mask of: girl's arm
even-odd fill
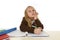
[[[35,21],[37,25],[37,27],[41,27],[43,29],[44,28],[42,23],[41,23],[39,19],[36,19]]]
[[[35,12],[34,19],[37,25],[37,27],[41,27],[43,29],[44,28],[42,23],[41,23],[38,18],[38,14],[39,13]]]

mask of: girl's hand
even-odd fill
[[[35,28],[34,31],[35,34],[40,34],[41,33],[41,29],[39,28]]]
[[[42,32],[44,30],[40,27],[37,28],[41,29]]]
[[[37,17],[38,15],[39,14],[35,12],[34,16],[34,20],[35,20],[39,17]]]

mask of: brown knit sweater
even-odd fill
[[[28,23],[25,19],[25,18],[24,16],[20,26],[20,30],[23,32],[34,33],[34,29],[36,29],[34,27],[30,27],[29,28]],[[38,20],[34,20],[36,21],[32,24],[37,27],[41,27],[43,29],[44,28],[42,23],[37,19]]]

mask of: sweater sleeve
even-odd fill
[[[44,28],[42,23],[41,23],[39,19],[35,20],[35,21],[38,27],[41,27],[43,29]]]
[[[23,17],[23,19],[20,26],[20,30],[23,32],[34,33],[34,28],[33,27],[29,27],[27,22]]]

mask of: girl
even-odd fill
[[[38,17],[38,13],[36,11],[32,6],[28,6],[25,11],[25,16],[23,18],[22,22],[20,26],[20,30],[23,32],[33,33],[36,34],[40,34],[42,32],[43,28],[43,24],[39,21]]]

